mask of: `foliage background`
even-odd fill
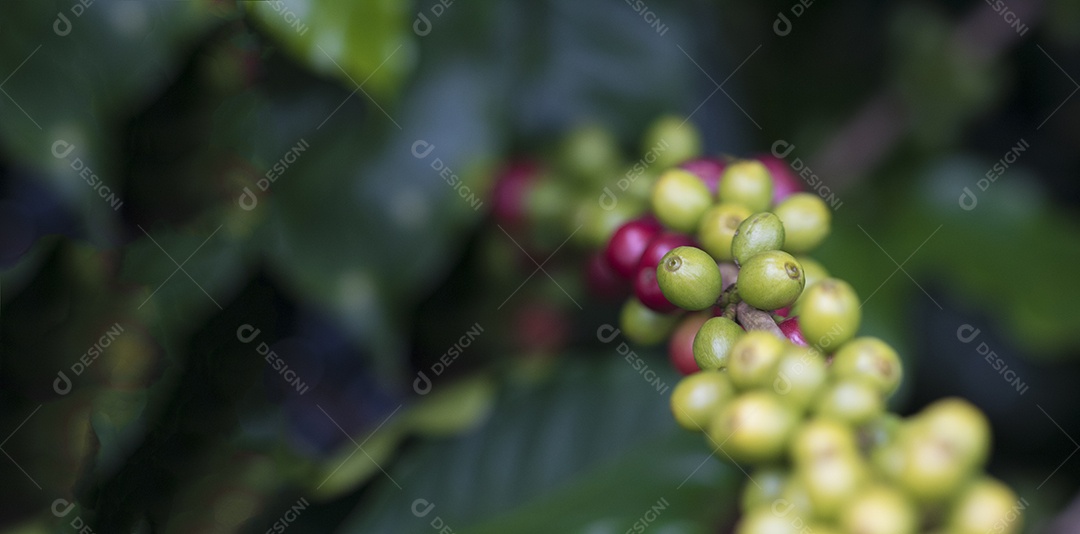
[[[13,0],[0,7],[0,446],[0,520],[10,532],[66,532],[77,516],[99,532],[264,532],[301,499],[310,504],[288,526],[296,532],[429,532],[436,516],[455,532],[624,532],[662,499],[669,505],[648,528],[655,532],[715,532],[731,526],[743,473],[714,459],[699,439],[676,430],[662,396],[594,332],[614,319],[618,304],[590,301],[581,286],[575,252],[556,254],[542,277],[490,220],[487,195],[497,165],[516,154],[547,154],[570,129],[587,121],[602,125],[615,135],[633,162],[643,129],[661,113],[691,114],[711,153],[753,154],[785,139],[844,202],[835,214],[834,233],[816,257],[866,297],[864,329],[901,349],[909,376],[893,407],[906,414],[943,395],[964,395],[988,412],[996,433],[991,472],[1012,484],[1031,505],[1024,518],[1030,532],[1075,529],[1061,513],[1077,492],[1080,415],[1074,410],[1078,363],[1080,228],[1077,224],[1080,8],[1069,0],[1011,1],[1007,7],[1027,29],[1020,35],[992,2],[848,2],[799,4],[785,1],[648,3],[556,0],[524,3],[303,0],[272,2],[97,0],[91,3]],[[235,332],[251,324],[311,388],[299,396]],[[411,384],[475,323],[484,331],[425,396]],[[124,329],[62,396],[52,384],[117,323]],[[1031,146],[984,192],[976,184],[1021,138]],[[431,165],[436,156],[485,202],[474,211]],[[264,194],[256,182],[301,141],[308,146]],[[983,342],[1029,387],[1020,394],[978,353]],[[75,157],[123,202],[116,211],[78,173]],[[636,349],[667,385],[675,382],[661,351]],[[536,305],[565,329],[535,329]],[[957,200],[966,186],[979,196],[975,210],[962,209]],[[244,187],[259,194],[255,210],[240,207]],[[962,324],[979,329],[978,343],[957,339]],[[435,504],[430,516],[411,513],[416,498]],[[435,146],[427,160],[413,156],[418,139]],[[57,498],[78,505],[61,519],[53,511]],[[785,36],[773,30],[779,12],[793,23]],[[497,304],[521,286],[507,312]],[[57,141],[75,148],[57,158]]]

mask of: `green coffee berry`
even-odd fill
[[[706,252],[695,247],[684,246],[673,249],[664,255],[656,270],[657,281],[665,297],[673,304],[681,308],[694,311],[703,310],[714,306],[722,291],[722,283],[720,271],[714,259]]]
[[[741,204],[727,203],[720,203],[709,208],[703,216],[697,230],[697,237],[703,248],[717,261],[729,261],[733,260],[732,251],[732,245],[735,234],[742,222],[754,213]]]
[[[902,365],[896,352],[888,345],[879,339],[872,337],[860,337],[846,343],[835,353],[831,368],[835,376],[840,377],[864,378],[886,397],[892,394],[900,384],[902,377]]]
[[[695,361],[702,370],[724,370],[728,367],[729,355],[733,346],[744,333],[743,329],[733,321],[724,317],[713,317],[706,321],[695,336],[693,343],[693,352]]]
[[[825,418],[815,418],[802,423],[794,434],[791,445],[791,458],[796,466],[805,466],[824,461],[835,457],[852,456],[859,455],[858,440],[852,427],[838,420]]]
[[[668,168],[700,155],[702,148],[701,136],[697,128],[690,122],[681,117],[670,115],[665,115],[655,120],[646,132],[641,150],[645,154],[654,154],[656,159],[652,164],[662,168]]]
[[[824,352],[830,352],[836,349],[854,337],[861,322],[860,301],[854,289],[844,281],[833,278],[824,278],[806,289],[794,312],[799,318],[799,324],[807,343]],[[740,295],[742,278],[740,273]]]
[[[870,479],[870,472],[861,457],[854,455],[839,455],[822,459],[806,465],[799,466],[796,474],[803,483],[817,516],[826,519],[836,518],[846,503],[850,502]]]
[[[720,201],[742,204],[754,212],[766,211],[770,206],[773,194],[773,181],[766,167],[758,161],[752,160],[743,160],[730,163],[724,170],[719,186],[718,195]]]
[[[802,268],[798,261],[788,253],[776,250],[755,254],[742,265],[737,282],[738,296],[749,305],[764,310],[773,310],[789,306],[795,302],[803,291],[805,280]],[[800,327],[803,322],[800,317]]]
[[[624,305],[620,314],[620,328],[625,336],[635,343],[646,346],[658,344],[666,340],[668,336],[674,328],[679,318],[678,314],[665,314],[654,311],[645,306],[635,298],[630,298]]]
[[[949,532],[953,534],[984,534],[990,532],[1005,534],[1013,534],[1021,531],[1022,524],[1022,515],[1015,510],[1021,504],[1017,496],[1009,487],[990,477],[984,477],[966,486],[953,505],[947,521]]]
[[[688,430],[704,432],[714,415],[728,402],[735,397],[735,390],[726,374],[719,371],[711,370],[698,372],[682,378],[673,390],[670,402],[672,413],[679,425]]]
[[[680,232],[689,233],[696,231],[701,218],[712,204],[711,194],[706,185],[695,175],[685,170],[674,168],[664,172],[654,185],[651,196],[651,206],[654,214],[661,223],[670,228]]]
[[[841,515],[840,522],[846,532],[865,534],[915,534],[920,526],[916,507],[904,494],[887,486],[878,484],[868,488],[854,496],[846,505]]]
[[[881,394],[875,386],[863,379],[847,378],[828,384],[820,394],[813,407],[813,412],[819,416],[836,419],[856,426],[864,424],[881,415],[885,408]]]
[[[719,446],[721,452],[716,453],[721,457],[729,457],[736,462],[758,463],[774,461],[782,458],[788,440],[794,428],[797,416],[774,395],[763,390],[754,390],[740,395],[730,402],[715,416],[708,429],[711,440]]]
[[[731,254],[737,265],[741,265],[754,255],[764,251],[778,250],[784,245],[785,233],[784,225],[776,215],[766,212],[761,212],[753,215],[742,222],[733,237]]]
[[[781,399],[801,412],[807,409],[826,381],[827,371],[824,359],[815,349],[787,344],[782,356],[777,365],[776,374],[772,384],[772,389]]]
[[[785,234],[783,249],[793,254],[811,251],[819,245],[829,233],[831,221],[831,213],[822,199],[816,195],[809,193],[795,193],[784,200],[773,210],[775,214],[783,223]]]
[[[775,379],[777,365],[785,349],[785,343],[769,332],[758,330],[748,332],[737,341],[732,348],[728,362],[728,373],[733,384],[742,391],[755,388],[771,388]]]

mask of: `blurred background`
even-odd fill
[[[583,276],[589,250],[603,242],[606,211],[565,209],[599,199],[653,144],[643,134],[656,117],[673,113],[701,132],[707,154],[778,154],[803,175],[808,190],[835,197],[832,235],[814,256],[865,298],[863,332],[886,339],[905,359],[907,378],[891,407],[906,415],[945,395],[965,396],[989,414],[996,439],[989,471],[1012,485],[1029,506],[1023,513],[1027,532],[1079,532],[1080,437],[1076,385],[1080,379],[1080,276],[1080,180],[1080,3],[1064,0],[901,2],[554,0],[520,3],[453,1],[11,0],[0,6],[0,457],[0,523],[5,532],[610,532],[705,533],[731,530],[744,473],[712,457],[700,437],[679,430],[668,412],[668,389],[677,381],[664,350],[605,343],[598,330],[617,322],[619,303],[591,293]],[[536,161],[601,160],[603,179],[568,190],[530,189],[525,196],[530,225],[492,215],[495,180]]]

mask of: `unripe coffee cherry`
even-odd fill
[[[660,168],[665,168],[682,163],[699,155],[702,149],[702,143],[700,134],[694,124],[682,117],[671,115],[666,115],[658,118],[651,124],[644,136],[641,151],[645,154],[654,153],[656,160],[652,163]]]
[[[785,226],[776,215],[768,212],[760,212],[749,217],[740,224],[732,240],[731,253],[737,265],[741,265],[754,255],[765,251],[778,250],[784,245],[785,237]]]
[[[783,246],[784,250],[794,254],[807,252],[817,247],[830,232],[831,212],[819,196],[809,193],[797,193],[790,196],[774,208],[775,215],[782,221],[786,236]]]
[[[984,534],[988,532],[1011,534],[1020,532],[1023,521],[1020,513],[1015,510],[1020,504],[1016,495],[1009,487],[990,477],[984,477],[969,484],[961,493],[954,504],[947,520],[949,532],[953,534]]]
[[[665,297],[676,306],[688,310],[695,311],[707,309],[714,305],[722,292],[722,283],[720,271],[714,259],[706,252],[698,248],[685,246],[673,249],[664,256],[656,270],[656,276]]]
[[[742,204],[754,212],[766,211],[772,203],[773,185],[772,179],[766,167],[756,160],[741,160],[729,164],[725,169],[721,179],[718,191],[719,201]]]
[[[826,278],[807,288],[794,311],[799,318],[802,331],[808,343],[824,352],[829,352],[839,347],[854,337],[861,322],[860,301],[854,289],[846,282],[833,278]],[[741,293],[742,274],[739,280]]]
[[[608,242],[604,252],[604,256],[614,271],[624,278],[629,279],[636,273],[638,265],[644,252],[652,240],[660,234],[662,228],[656,220],[648,217],[629,221],[617,229]]]
[[[718,455],[722,458],[729,457],[736,462],[759,463],[774,461],[782,457],[796,422],[796,414],[774,395],[764,390],[755,390],[741,394],[729,403],[715,416],[708,429],[709,436],[715,444],[720,444]]]
[[[734,385],[741,390],[757,388],[771,388],[776,375],[776,368],[785,348],[784,342],[768,332],[758,330],[748,332],[739,339],[732,348],[728,363],[728,372]]]
[[[674,168],[664,172],[654,186],[651,196],[651,206],[654,214],[663,225],[674,230],[685,233],[694,232],[706,210],[712,205],[712,197],[706,185],[694,175],[682,169]]]
[[[875,387],[865,380],[848,378],[840,380],[826,386],[817,399],[812,411],[819,416],[836,419],[857,426],[864,424],[881,415],[884,411],[884,402],[880,393]]]
[[[798,467],[797,474],[806,490],[817,516],[828,519],[835,518],[847,503],[853,499],[870,479],[870,470],[859,455],[839,455],[826,458]]]
[[[775,310],[793,304],[803,291],[805,280],[801,266],[795,258],[782,251],[774,250],[757,254],[745,262],[740,270],[737,283],[738,295],[749,305],[764,310]]]
[[[712,418],[718,413],[723,406],[735,397],[735,391],[726,374],[720,371],[710,370],[692,374],[681,379],[674,389],[670,400],[670,404],[673,415],[679,425],[688,430],[704,432]]]
[[[596,124],[585,124],[574,129],[562,144],[559,154],[559,167],[579,181],[599,183],[606,179],[617,169],[621,158],[617,141],[609,130]]]
[[[896,352],[888,345],[879,339],[872,337],[860,337],[846,343],[835,353],[831,368],[834,375],[843,378],[847,377],[864,379],[886,397],[892,394],[900,384],[902,377],[902,365]]]
[[[694,358],[699,368],[703,370],[724,370],[728,367],[729,355],[734,344],[744,333],[741,327],[733,321],[724,317],[714,317],[707,320],[702,326],[694,338],[693,349]]]
[[[844,456],[854,456],[859,454],[857,437],[852,427],[837,420],[824,418],[815,418],[809,420],[801,425],[794,434],[791,445],[791,458],[796,466],[806,466],[833,458]]]
[[[888,486],[877,484],[860,492],[847,503],[841,515],[840,522],[846,532],[865,534],[917,534],[919,527],[919,523],[916,506],[902,493]],[[983,533],[990,531],[984,529]]]
[[[620,314],[620,328],[625,336],[635,343],[646,346],[659,344],[665,340],[674,327],[678,319],[677,315],[659,313],[648,308],[635,298],[630,298],[624,305]]]
[[[706,251],[718,261],[729,261],[733,260],[732,247],[734,235],[743,221],[753,214],[749,209],[739,204],[727,203],[721,203],[711,207],[704,215],[697,230],[697,235],[702,247]]]
[[[776,376],[772,384],[773,391],[785,402],[801,411],[805,411],[819,392],[826,381],[827,371],[824,360],[816,350],[804,347],[787,346],[777,366]]]

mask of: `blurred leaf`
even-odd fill
[[[407,31],[408,3],[388,1],[358,2],[347,0],[274,0],[242,3],[253,17],[281,42],[290,54],[322,75],[340,79],[343,85],[351,90],[359,83],[363,90],[382,98],[390,98],[412,66],[414,53],[413,34]]]
[[[734,487],[743,477],[736,469],[710,457],[706,438],[677,429],[667,406],[667,397],[612,351],[601,361],[583,361],[585,354],[570,355],[549,383],[536,388],[504,390],[489,422],[477,430],[452,439],[428,440],[404,456],[389,473],[402,489],[383,479],[341,532],[428,532],[436,518],[456,532],[624,532],[655,506],[662,508],[651,527],[660,531],[678,524],[684,532],[715,532],[715,526],[730,510],[716,503],[734,503]],[[412,511],[417,498],[436,505],[427,516],[417,517]],[[661,384],[672,385],[678,378],[663,364],[656,364]]]

